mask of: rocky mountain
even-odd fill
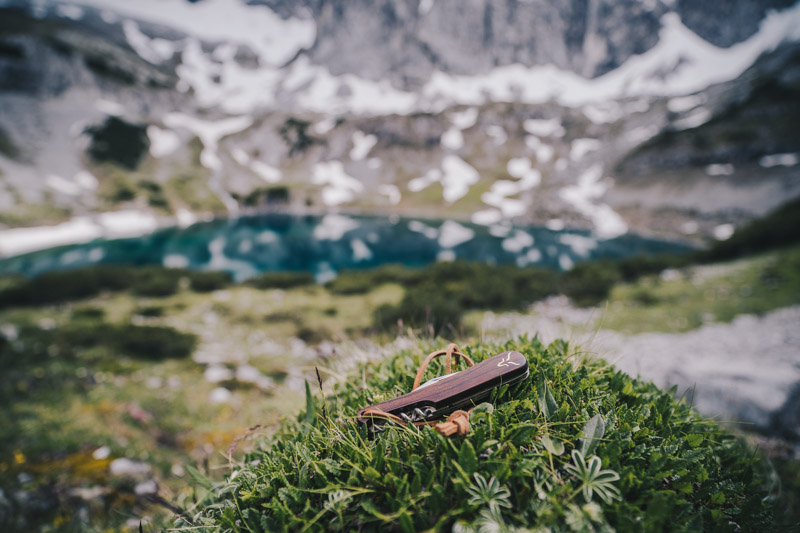
[[[479,224],[531,223],[590,228],[602,239],[630,231],[692,239],[728,236],[735,225],[800,194],[800,138],[795,134],[800,98],[800,6],[786,0],[712,2],[651,0],[470,1],[422,0],[349,1],[215,0],[83,0],[79,2],[0,0],[0,222],[8,227],[44,224],[128,207],[189,223],[199,215],[275,209],[301,212],[339,210],[464,218]]]

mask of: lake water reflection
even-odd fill
[[[684,245],[629,235],[607,240],[597,239],[588,232],[499,225],[489,227],[451,221],[348,216],[335,214],[320,216],[301,216],[271,214],[199,223],[186,228],[167,228],[139,238],[97,241],[37,252],[0,261],[0,272],[33,275],[49,270],[80,267],[95,264],[155,264],[205,270],[223,270],[231,272],[238,281],[265,271],[312,271],[320,283],[332,278],[341,270],[368,268],[388,263],[421,266],[439,260],[463,260],[496,263],[515,263],[521,266],[537,264],[566,269],[576,262],[604,257],[619,257],[640,253],[653,253],[684,250]]]

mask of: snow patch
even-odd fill
[[[717,226],[713,228],[712,233],[715,239],[720,240],[726,240],[730,238],[734,234],[735,230],[734,226],[731,224],[723,224]]]
[[[168,268],[176,268],[180,269],[188,267],[190,263],[189,258],[184,255],[180,254],[166,254],[162,262],[163,265]]]
[[[100,99],[95,102],[94,107],[99,111],[109,116],[120,116],[124,114],[124,107],[119,103],[104,99]]]
[[[245,3],[239,0],[206,0],[194,3],[178,0],[82,0],[83,4],[112,10],[121,15],[170,27],[209,42],[225,42],[244,45],[257,54],[263,65],[279,66],[291,59],[300,49],[311,47],[316,36],[316,26],[311,18],[303,19],[291,18],[284,20],[265,5]]]
[[[338,241],[347,233],[359,227],[360,223],[356,220],[352,218],[336,214],[329,214],[324,216],[320,222],[315,228],[313,234],[314,238],[318,240],[327,240]]]
[[[560,242],[570,247],[578,256],[587,257],[591,251],[597,247],[597,241],[592,238],[574,234],[563,234],[558,237]]]
[[[312,171],[312,183],[319,185],[323,185],[322,194],[322,198],[324,203],[329,206],[333,206],[352,201],[363,191],[363,185],[360,181],[345,173],[342,163],[339,161],[328,161],[315,164]]]
[[[99,185],[97,178],[89,172],[85,170],[81,170],[74,175],[73,180],[81,187],[87,190],[96,190]]]
[[[675,121],[672,124],[673,129],[678,130],[684,130],[698,127],[707,122],[711,119],[712,115],[708,109],[702,108],[697,108],[685,117]]]
[[[366,134],[360,131],[355,131],[352,138],[353,147],[350,152],[350,158],[354,161],[361,161],[369,154],[370,150],[374,147],[378,140],[376,136],[371,134]]]
[[[486,128],[486,132],[488,136],[492,139],[495,145],[499,146],[503,145],[507,141],[508,137],[503,127],[498,125],[491,125]]]
[[[426,237],[430,239],[437,239],[439,232],[436,228],[427,225],[419,221],[415,220],[411,220],[408,224],[409,230],[422,234]]]
[[[705,167],[705,173],[710,176],[728,176],[734,174],[735,168],[733,164],[712,164]]]
[[[604,195],[609,185],[601,181],[603,174],[602,166],[598,164],[591,167],[580,176],[577,184],[565,188],[560,191],[561,198],[572,205],[581,213],[590,219],[594,225],[596,234],[602,238],[612,238],[626,233],[628,229],[623,219],[607,205],[596,202]]]
[[[353,239],[350,244],[352,249],[354,261],[358,262],[372,259],[373,255],[372,251],[369,248],[363,240],[357,239]]]
[[[268,183],[275,183],[280,181],[282,177],[282,174],[280,170],[259,160],[255,160],[251,162],[250,167],[261,179]]]
[[[707,98],[704,94],[697,94],[695,95],[687,95],[687,96],[671,98],[667,103],[667,108],[670,112],[677,113],[683,113],[699,106],[706,102]]]
[[[528,119],[524,121],[523,128],[530,134],[541,137],[560,137],[564,135],[565,131],[562,125],[560,118],[554,118],[552,119]]]
[[[465,130],[475,125],[478,117],[478,109],[474,107],[471,107],[458,112],[453,112],[450,116],[451,123],[456,128],[460,130]]]
[[[573,140],[570,151],[570,159],[573,161],[578,161],[584,157],[588,153],[599,150],[601,146],[601,142],[599,140],[590,138],[581,138]]]
[[[312,131],[319,135],[324,135],[331,131],[336,125],[336,119],[333,117],[328,117],[316,123],[312,127]]]
[[[444,148],[455,151],[461,149],[464,144],[464,139],[461,130],[454,126],[452,126],[441,136],[441,144]]]
[[[170,113],[164,117],[164,124],[171,128],[184,128],[198,136],[203,144],[203,149],[200,155],[200,161],[203,166],[212,170],[221,170],[222,164],[218,154],[218,143],[224,137],[241,131],[251,126],[253,122],[252,118],[245,116],[233,117],[215,121],[207,121],[184,114],[177,113]]]
[[[441,181],[442,173],[440,169],[436,168],[437,169],[430,169],[422,176],[413,179],[408,182],[408,189],[412,192],[418,192],[423,190],[434,183]]]
[[[434,6],[435,0],[420,0],[418,7],[418,14],[421,16],[428,14]]]
[[[397,186],[390,184],[383,184],[378,187],[378,192],[383,195],[386,195],[390,204],[395,205],[399,204],[402,198],[400,190]]]
[[[443,188],[443,197],[446,203],[452,203],[466,195],[470,186],[479,181],[479,172],[457,156],[451,154],[444,157],[442,163],[442,173],[441,181]]]
[[[173,153],[180,146],[180,138],[174,131],[162,129],[154,125],[147,126],[147,134],[150,141],[150,154],[154,157],[159,158],[167,156]]]
[[[197,217],[192,212],[185,208],[177,208],[176,217],[177,223],[179,227],[184,228],[188,227],[192,225],[197,221]]]
[[[763,168],[769,168],[777,166],[791,167],[800,163],[800,154],[796,153],[784,153],[780,154],[775,154],[764,156],[759,159],[759,165]]]
[[[521,230],[516,230],[513,236],[506,238],[502,241],[502,246],[505,251],[512,253],[518,253],[534,244],[534,238],[529,234]]]
[[[157,65],[167,60],[172,58],[178,49],[177,44],[163,39],[152,39],[143,33],[141,31],[138,24],[132,20],[125,20],[123,23],[123,32],[128,42],[137,54],[144,59],[149,62]]]
[[[56,13],[60,16],[74,20],[80,20],[84,15],[84,10],[80,7],[75,5],[59,4],[56,7]]]
[[[447,219],[440,228],[438,242],[439,246],[443,248],[453,248],[472,239],[475,235],[474,231],[456,222]]]
[[[527,135],[525,138],[526,147],[530,150],[534,151],[537,159],[537,163],[544,164],[551,160],[555,152],[555,150],[553,146],[543,143],[538,137],[531,135]]]
[[[138,236],[150,233],[157,228],[157,220],[153,214],[133,210],[124,210],[102,214],[94,218],[81,216],[54,226],[44,226],[29,228],[18,228],[0,231],[0,256],[6,257],[63,245],[85,243],[100,238],[122,238]]]
[[[475,224],[487,226],[494,224],[496,224],[502,220],[503,216],[500,210],[496,209],[487,209],[479,211],[473,213],[470,220]]]

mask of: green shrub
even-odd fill
[[[171,327],[157,326],[141,326],[129,324],[120,325],[102,324],[84,325],[71,324],[56,331],[54,335],[56,341],[72,350],[79,348],[91,348],[102,347],[114,354],[121,354],[138,358],[156,360],[172,358],[182,358],[191,355],[196,345],[196,337],[192,334],[180,332]]]
[[[105,317],[106,311],[104,308],[100,307],[87,306],[74,309],[72,313],[72,320],[103,320]]]
[[[86,131],[92,138],[88,151],[89,156],[96,162],[110,162],[131,170],[136,169],[141,159],[150,147],[145,125],[133,124],[129,123],[117,117],[108,117],[102,125],[87,128]]]
[[[228,286],[232,283],[232,278],[231,273],[219,271],[213,271],[209,272],[188,272],[187,276],[190,282],[190,287],[193,291],[200,292],[210,292],[222,289]]]
[[[673,393],[632,379],[597,360],[582,360],[561,340],[546,347],[524,338],[504,345],[481,345],[466,352],[477,361],[506,349],[517,349],[528,358],[532,375],[520,385],[499,387],[473,415],[467,437],[444,437],[429,427],[414,429],[393,426],[374,436],[355,421],[357,410],[409,390],[423,351],[406,352],[366,366],[356,377],[335,387],[333,396],[323,402],[307,389],[307,409],[295,419],[287,420],[235,467],[235,475],[212,487],[194,518],[197,530],[226,532],[301,531],[507,531],[523,528],[529,531],[772,531],[775,527],[763,468],[756,455],[712,422],[696,415],[685,402],[675,401]]]
[[[271,187],[261,187],[257,188],[242,198],[243,205],[250,207],[256,207],[268,205],[287,204],[290,202],[290,191],[288,187],[284,186],[273,186]]]
[[[279,133],[285,142],[289,147],[289,155],[292,156],[304,152],[315,144],[324,144],[325,141],[309,135],[308,130],[311,124],[309,121],[289,117],[279,129]]]
[[[616,260],[617,268],[622,279],[627,282],[632,282],[646,275],[657,274],[667,269],[677,269],[689,266],[697,262],[697,253],[666,253],[664,254],[638,254],[628,257]]]
[[[736,258],[754,254],[776,248],[784,247],[800,242],[800,198],[796,198],[780,207],[763,218],[755,220],[737,230],[729,239],[714,243],[709,250],[701,255],[701,259],[706,262],[710,262]]]
[[[264,273],[247,281],[247,284],[262,290],[271,289],[287,289],[310,285],[314,285],[315,281],[312,274],[307,272],[294,272],[289,271],[285,272],[270,272]]]
[[[0,308],[23,306],[48,305],[94,297],[104,291],[117,291],[130,290],[137,295],[155,297],[162,297],[174,294],[178,291],[181,279],[185,277],[189,280],[191,289],[200,292],[208,292],[223,288],[231,283],[231,275],[225,272],[202,272],[151,265],[143,266],[114,266],[99,265],[72,270],[48,272],[27,280],[20,280],[13,283],[0,284]]]
[[[121,325],[114,328],[114,343],[125,353],[134,357],[157,360],[171,358],[180,358],[189,357],[196,346],[196,337],[191,334],[178,331],[171,327],[153,326]]]
[[[578,263],[574,268],[563,275],[561,281],[561,291],[572,299],[577,306],[588,306],[595,305],[608,297],[611,288],[622,279],[618,264],[611,261],[603,260],[602,261]]]
[[[432,326],[435,332],[448,327],[458,328],[464,311],[472,309],[494,309],[498,310],[521,309],[527,305],[555,293],[560,273],[554,270],[538,267],[519,268],[512,265],[493,265],[458,261],[454,262],[437,263],[415,271],[409,280],[403,300],[398,305],[380,307],[374,314],[374,323],[377,327],[390,328],[401,318],[404,324],[414,327]]]
[[[346,270],[339,273],[336,278],[326,284],[326,288],[335,294],[364,294],[385,283],[398,283],[407,288],[418,284],[424,280],[429,267],[420,269],[394,264],[389,264],[366,270]]]
[[[165,312],[165,308],[161,306],[145,306],[137,309],[134,313],[137,315],[144,317],[159,317],[163,316]]]
[[[180,270],[157,267],[140,267],[135,273],[133,283],[131,288],[134,293],[141,296],[162,297],[173,295],[178,291],[180,280],[184,272]]]

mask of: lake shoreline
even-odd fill
[[[339,208],[335,209],[311,207],[301,209],[274,207],[269,209],[253,208],[242,209],[235,214],[225,215],[210,213],[195,213],[184,210],[173,216],[159,215],[151,210],[134,208],[75,216],[57,224],[0,229],[0,261],[63,246],[87,244],[96,240],[108,240],[140,237],[171,228],[184,229],[201,222],[228,221],[272,215],[284,215],[296,217],[312,216],[321,217],[331,214],[343,216],[411,219],[440,222],[446,220],[479,226],[508,225],[516,227],[548,227],[547,223],[535,222],[529,217],[505,220],[493,225],[477,224],[467,215],[456,215],[442,218],[429,209],[404,209],[399,211],[362,208]],[[683,246],[695,248],[706,243],[697,236],[671,235],[665,236],[658,232],[637,230],[623,234],[668,242]],[[589,224],[563,225],[559,230],[567,232],[593,232]]]

